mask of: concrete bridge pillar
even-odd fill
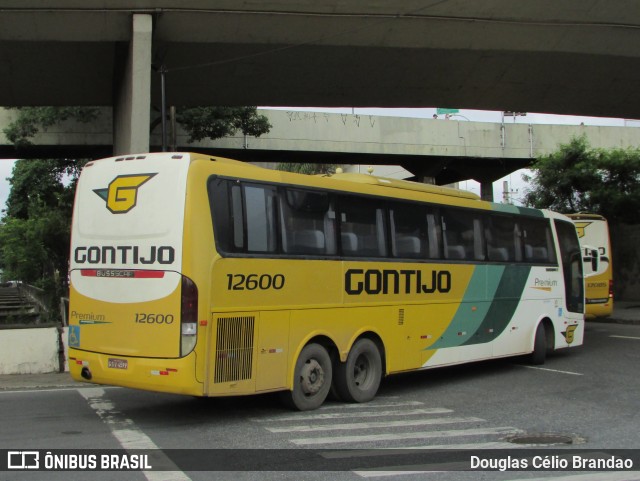
[[[116,77],[114,111],[114,124],[113,133],[114,155],[148,152],[150,144],[151,65],[152,61],[152,16],[148,14],[133,14],[131,39],[127,49],[119,53],[123,56],[119,61],[119,71],[120,75]]]
[[[480,183],[480,195],[482,200],[484,200],[492,202],[494,201],[493,190],[493,183],[490,181],[485,181]]]

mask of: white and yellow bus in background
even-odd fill
[[[611,248],[608,222],[603,216],[595,214],[578,213],[580,214],[569,214],[568,217],[574,222],[583,251],[585,275],[585,299],[586,303],[585,314],[587,319],[610,316],[613,311],[613,272],[611,258]]]
[[[268,170],[231,160],[190,153],[158,153],[116,157],[89,162],[79,178],[73,215],[70,279],[69,357],[72,377],[82,381],[198,396],[229,396],[282,391],[286,403],[300,411],[319,407],[331,389],[344,401],[364,402],[373,398],[384,375],[494,358],[529,354],[533,362],[542,363],[549,351],[583,344],[584,308],[582,257],[575,228],[568,218],[555,213],[486,202],[464,191],[358,174],[311,176]]]

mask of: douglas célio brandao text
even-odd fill
[[[539,455],[528,457],[507,456],[503,457],[487,457],[474,455],[470,456],[470,470],[489,471],[532,470],[629,470],[634,468],[634,461],[613,455],[599,453],[598,457],[592,457],[584,454],[550,455]]]

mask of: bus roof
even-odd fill
[[[565,215],[573,220],[599,220],[606,221],[605,217],[602,216],[598,214],[580,213],[576,213],[572,214],[565,214]]]
[[[349,173],[338,173],[330,176],[332,179],[351,182],[412,191],[443,195],[475,200],[480,200],[479,196],[470,192],[457,189],[397,179],[393,179],[375,176],[367,174]]]

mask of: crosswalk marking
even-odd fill
[[[522,447],[512,443],[496,441],[497,442],[472,443],[450,444],[415,446],[396,448],[356,449],[338,450],[334,450],[318,453],[323,457],[327,459],[343,459],[376,456],[405,455],[412,450],[425,450],[436,451],[478,449],[478,450],[487,449],[522,449]]]
[[[318,453],[327,460],[351,459],[355,466],[368,465],[367,458],[383,456],[406,455],[413,450],[427,450],[431,451],[496,449],[513,450],[525,447],[504,441],[505,437],[523,433],[520,429],[511,426],[481,427],[487,420],[476,417],[455,416],[453,410],[445,407],[427,407],[421,401],[405,401],[379,398],[368,404],[346,404],[329,403],[314,412],[293,414],[287,413],[252,419],[271,433],[285,435],[288,442],[301,448],[323,447],[328,450]],[[439,464],[393,465],[401,462],[399,457],[394,464],[392,456],[389,461],[390,466],[368,469],[361,466],[350,471],[363,478],[374,478],[386,476],[397,476],[445,470],[467,469],[467,462],[462,466],[453,462]],[[302,433],[310,433],[308,437],[294,437]],[[419,463],[423,459],[415,458]],[[435,443],[429,444],[432,439]]]
[[[251,421],[263,423],[282,421],[290,421],[329,420],[347,418],[351,419],[356,418],[361,418],[374,417],[378,418],[388,416],[409,416],[422,415],[445,414],[452,413],[453,410],[445,408],[426,408],[422,409],[401,410],[389,411],[372,411],[350,412],[320,413],[302,414],[275,416],[268,418],[251,418]]]
[[[372,403],[368,403],[367,406],[377,408],[399,407],[410,406],[421,406],[425,404],[423,402],[415,401],[398,401],[380,402],[378,399],[378,402]],[[339,409],[362,409],[362,404],[354,403],[343,403],[341,404],[327,404],[322,406],[317,410],[319,411]]]
[[[150,460],[153,466],[157,468],[164,468],[167,470],[143,471],[142,475],[149,481],[191,481],[190,477],[185,474],[149,437],[136,426],[132,420],[116,409],[114,404],[106,397],[106,391],[102,388],[84,388],[77,391],[86,400],[90,408],[94,410],[99,418],[110,428],[112,434],[124,450],[142,449],[151,451]]]
[[[346,430],[367,429],[397,427],[406,427],[432,425],[464,423],[473,422],[482,422],[485,420],[475,417],[453,417],[449,418],[418,419],[397,421],[382,421],[363,423],[328,424],[316,425],[299,425],[279,427],[267,427],[268,430],[275,433],[280,432],[313,432],[335,430]]]
[[[334,436],[328,437],[306,438],[291,439],[290,442],[297,445],[310,445],[347,443],[368,442],[391,441],[414,439],[439,438],[463,436],[498,435],[510,435],[522,433],[522,431],[513,427],[497,427],[495,428],[479,428],[439,431],[428,431],[397,433],[385,433],[369,435]]]

